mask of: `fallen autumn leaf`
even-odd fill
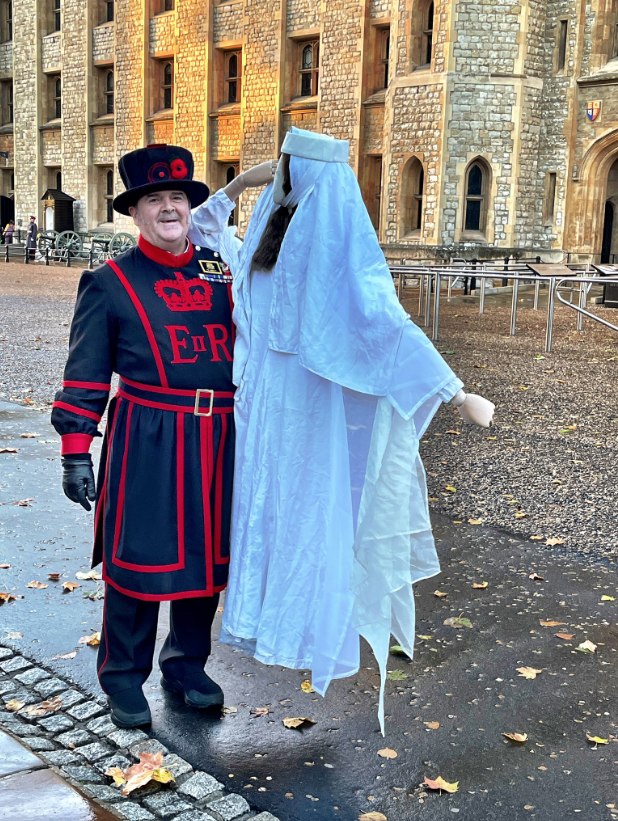
[[[501,735],[511,741],[517,743],[525,743],[528,739],[527,733],[506,733],[502,732]]]
[[[24,712],[29,715],[36,717],[40,717],[45,715],[50,712],[56,712],[62,708],[62,704],[61,697],[56,696],[38,704],[32,705],[25,708]]]
[[[388,759],[393,759],[398,757],[398,753],[392,749],[387,747],[380,750],[379,749],[377,753],[380,757]]]
[[[313,719],[305,717],[286,717],[283,721],[284,727],[291,729],[304,729],[316,723]]]
[[[459,782],[448,783],[440,775],[437,779],[433,780],[427,777],[424,780],[423,785],[433,790],[438,790],[450,793],[456,793],[458,790],[458,786]]]
[[[76,589],[80,587],[79,583],[67,581],[62,584],[63,591],[68,592],[72,592]]]
[[[530,667],[521,667],[516,669],[520,676],[530,680],[534,679],[543,672],[543,670]]]
[[[587,639],[586,641],[578,645],[576,649],[581,652],[592,654],[596,652],[597,647],[594,643]]]
[[[39,589],[43,589],[48,588],[48,585],[39,581],[34,580],[27,584],[27,587],[30,588]]]

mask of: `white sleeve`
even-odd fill
[[[235,236],[236,228],[228,225],[229,217],[235,206],[234,202],[225,194],[225,190],[221,189],[209,197],[207,201],[191,212],[191,224],[188,234],[189,240],[195,245],[203,246],[220,253],[224,233],[232,236],[226,236],[227,246]]]

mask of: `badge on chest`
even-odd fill
[[[198,274],[200,279],[215,282],[222,282],[227,283],[232,282],[233,278],[229,267],[224,263],[218,261],[206,260],[197,260],[202,272]]]

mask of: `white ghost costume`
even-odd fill
[[[240,252],[227,235],[220,240],[221,254],[232,268],[236,338],[234,356],[236,447],[230,572],[220,641],[241,647],[264,663],[311,670],[314,689],[323,696],[331,680],[351,675],[359,670],[360,635],[370,643],[382,674],[378,719],[384,730],[384,686],[391,633],[409,656],[413,654],[415,619],[413,583],[440,572],[431,530],[424,470],[419,455],[419,441],[441,401],[450,401],[463,385],[402,308],[348,159],[348,143],[292,128],[281,149],[290,155],[291,192],[282,204],[296,207],[272,272],[252,270],[252,258],[272,212],[277,208],[271,184],[259,198]]]

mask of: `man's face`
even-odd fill
[[[164,190],[148,194],[138,199],[137,206],[129,208],[130,214],[143,237],[152,244],[158,247],[175,252],[179,244],[184,242],[190,226],[190,204],[186,194],[182,191]]]

